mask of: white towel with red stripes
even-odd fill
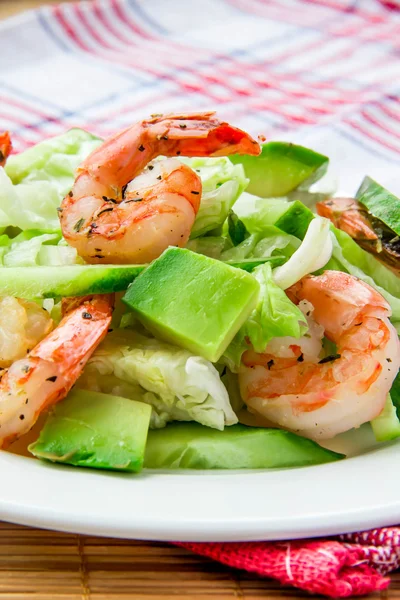
[[[397,0],[152,0],[95,0],[44,7],[0,22],[1,51],[0,66],[0,130],[9,129],[13,135],[14,148],[18,152],[46,137],[58,134],[70,127],[84,127],[103,137],[151,113],[214,108],[224,118],[256,135],[263,134],[269,139],[293,140],[329,155],[340,178],[340,187],[351,193],[357,188],[363,175],[367,173],[396,192],[400,154],[400,4]]]

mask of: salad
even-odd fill
[[[104,141],[78,128],[42,142],[18,155],[12,155],[10,134],[0,134],[0,447],[9,448],[40,423],[40,428],[28,451],[39,459],[78,466],[136,472],[142,469],[222,469],[296,467],[339,460],[345,457],[323,446],[337,435],[369,422],[378,442],[400,437],[400,285],[399,272],[400,200],[371,178],[365,176],[354,198],[337,198],[327,183],[328,158],[309,149],[285,142],[261,142],[210,113],[153,115]]]

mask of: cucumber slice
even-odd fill
[[[196,423],[185,424],[181,423],[174,423],[163,429],[149,431],[144,464],[145,468],[198,469],[247,469],[297,467],[331,462],[345,457],[344,456],[321,447],[317,443],[284,430],[248,427],[240,424],[227,427],[222,431],[205,427]]]
[[[371,424],[375,437],[378,442],[392,440],[400,437],[400,422],[396,412],[396,408],[393,403],[389,393],[384,408],[379,416],[372,420]]]
[[[105,394],[83,390],[73,390],[64,401],[58,404],[48,418],[37,441],[30,445],[28,449],[36,457],[55,462],[87,467],[137,472],[142,468],[152,407],[145,403]]]
[[[356,194],[357,200],[366,207],[370,214],[381,221],[400,237],[400,199],[369,177],[366,176]]]
[[[0,268],[0,296],[13,296],[28,299],[76,296],[83,296],[89,294],[100,294],[126,290],[131,282],[145,269],[147,265],[73,265],[69,266],[44,266],[30,267]]]
[[[325,173],[329,164],[328,157],[301,146],[284,142],[270,142],[262,145],[262,152],[259,156],[233,155],[228,158],[235,164],[242,164],[246,175],[250,180],[246,191],[260,197],[267,197],[284,196],[295,189],[301,184],[306,184],[310,185],[321,178]]]

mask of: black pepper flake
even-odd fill
[[[134,198],[132,199],[126,200],[125,203],[135,202],[139,202],[143,201],[143,198]]]
[[[25,419],[25,417],[22,413],[19,417],[19,418],[21,421]]]
[[[191,191],[191,194],[195,195],[199,195],[201,193],[197,191]]]
[[[73,194],[72,189],[68,194],[68,196],[72,198],[73,196]]]
[[[27,405],[29,401],[28,397],[27,399],[26,397],[25,404],[26,405]]]
[[[104,213],[109,212],[113,210],[113,207],[110,207],[106,208],[100,211],[97,215],[97,217],[98,217]]]
[[[392,359],[390,358],[386,358],[386,361],[389,363],[393,362],[392,361]]]
[[[161,180],[162,178],[162,177],[160,174],[158,177],[157,175],[157,180]]]
[[[317,363],[319,364],[323,364],[334,361],[341,358],[341,354],[332,354],[322,359]]]
[[[98,225],[97,227],[97,224],[94,222],[90,224],[90,228],[93,229],[97,229]]]
[[[57,380],[57,376],[52,376],[48,378],[47,377],[46,381],[53,382],[55,382]]]
[[[145,148],[142,143],[138,148],[139,151],[142,152],[146,149]]]
[[[268,361],[267,364],[268,369],[269,371],[274,364],[274,360],[272,359]]]
[[[302,352],[298,358],[297,357],[297,362],[301,362],[300,363],[304,361],[304,356]]]
[[[30,366],[28,365],[24,365],[21,370],[22,370],[23,373],[28,373],[30,370]]]
[[[362,322],[355,324],[354,326],[358,327],[362,325]]]
[[[151,170],[155,169],[154,168],[154,166],[152,165],[148,165],[148,169]]]
[[[60,207],[57,207],[57,212],[62,213],[63,211],[64,210]]]
[[[91,314],[87,312],[83,312],[82,314],[82,318],[85,319],[89,320],[92,319],[92,315]]]
[[[92,257],[102,259],[104,258],[104,255],[97,254]]]
[[[110,333],[114,330],[111,328],[110,327],[107,331],[109,332],[107,333]]]
[[[75,223],[75,224],[73,228],[76,232],[79,232],[81,230],[82,226],[83,225],[85,220],[82,218]]]
[[[182,152],[178,150],[176,153],[177,156],[178,154],[178,157],[181,153]]]
[[[96,253],[97,252],[101,252],[103,250],[100,248],[95,248]]]
[[[187,128],[187,125],[185,124],[179,124],[179,126],[182,130],[183,129]]]

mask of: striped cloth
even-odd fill
[[[17,152],[70,127],[84,127],[103,137],[153,112],[217,109],[222,117],[255,135],[263,134],[269,139],[293,140],[330,155],[333,169],[340,173],[340,187],[352,194],[366,172],[396,192],[400,161],[400,0],[148,0],[97,0],[90,2],[45,7],[1,23],[0,102],[0,130],[10,129]],[[336,597],[362,594],[388,586],[388,580],[381,576],[399,565],[399,529],[389,528],[331,541],[255,544],[185,544],[191,549],[236,567],[244,568],[308,590]]]
[[[0,65],[0,128],[9,128],[13,133],[15,151],[20,151],[46,136],[55,135],[72,126],[88,127],[102,137],[150,113],[170,111],[217,108],[221,116],[254,134],[264,134],[268,138],[293,140],[329,154],[344,191],[353,193],[365,172],[392,188],[397,185],[393,168],[400,162],[400,10],[396,10],[399,0],[197,0],[100,0],[42,8],[1,23],[2,58]]]

